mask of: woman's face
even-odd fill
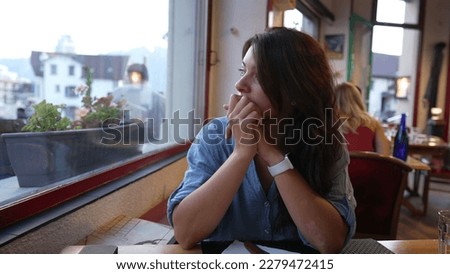
[[[246,97],[252,102],[258,106],[261,112],[267,117],[268,113],[270,109],[272,117],[276,115],[268,98],[264,92],[258,80],[258,76],[256,64],[254,57],[253,51],[253,47],[250,47],[243,58],[242,65],[240,69],[241,74],[241,78],[236,82],[235,86],[237,90],[241,93],[241,95]]]

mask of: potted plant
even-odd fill
[[[88,73],[86,84],[77,88],[77,92],[84,93],[80,119],[73,121],[61,115],[64,105],[55,105],[44,100],[35,106],[35,112],[26,125],[22,128],[23,132],[2,134],[11,165],[21,187],[38,187],[91,171],[101,167],[119,162],[142,153],[142,147],[144,139],[143,123],[125,121],[126,112],[123,108],[124,102],[113,103],[112,95],[93,99],[90,93],[91,87],[90,73]]]
[[[6,149],[5,144],[1,135],[5,133],[20,132],[25,123],[24,124],[24,119],[20,118],[15,119],[0,119],[0,180],[6,178],[14,176],[14,173],[11,166]]]

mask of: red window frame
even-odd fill
[[[155,154],[128,163],[114,169],[108,170],[88,178],[76,182],[40,192],[36,194],[6,205],[0,208],[0,229],[7,227],[20,221],[45,211],[71,199],[75,198],[85,193],[100,187],[108,183],[121,178],[129,174],[149,166],[178,153],[187,151],[191,143],[180,144]]]

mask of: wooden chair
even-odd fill
[[[432,169],[429,173],[429,181],[435,182],[437,183],[450,184],[450,144],[444,152],[443,151],[442,160],[442,167],[438,170],[434,169],[432,165]]]
[[[371,238],[379,240],[391,240],[396,239],[398,222],[405,189],[407,182],[408,174],[412,169],[402,160],[389,156],[384,156],[374,152],[354,151],[350,152],[350,163],[348,169],[349,176],[354,190],[354,194],[357,202],[356,213],[356,218],[357,224],[355,238]]]
[[[430,188],[430,182],[437,183],[444,185],[450,185],[450,168],[444,166],[442,169],[438,170],[433,169],[429,171],[426,177],[426,181],[425,183],[427,187],[427,193],[429,189],[431,189],[436,191],[440,191],[449,192],[448,187],[439,188],[441,187]]]
[[[442,148],[435,148],[435,154],[431,155],[432,157],[434,156],[439,161],[443,161],[438,163],[439,169],[433,164],[433,160],[430,161],[430,157],[423,157],[419,160],[430,166],[430,170],[425,173],[425,179],[423,191],[422,196],[423,206],[423,210],[416,213],[416,215],[421,215],[423,216],[427,214],[428,201],[429,191],[432,190],[437,191],[450,192],[448,187],[450,184],[450,145],[442,151]],[[443,187],[437,186],[439,184],[443,185]],[[436,184],[431,185],[432,182]]]
[[[431,182],[433,182],[445,184],[450,184],[450,170],[448,170],[444,169],[446,170],[435,171],[431,171],[429,174],[427,179]]]

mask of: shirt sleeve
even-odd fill
[[[356,201],[354,197],[353,190],[349,177],[347,168],[350,160],[348,154],[347,150],[344,150],[343,157],[337,162],[338,171],[335,177],[334,176],[332,187],[326,198],[338,211],[348,225],[349,228],[346,239],[346,243],[352,238],[355,232],[356,226],[356,219],[355,215]]]
[[[188,168],[181,183],[173,193],[169,197],[168,201],[167,214],[169,223],[172,227],[173,225],[172,217],[174,208],[187,196],[199,187],[210,178],[223,163],[227,157],[228,153],[226,145],[230,145],[231,143],[224,139],[224,130],[226,123],[218,119],[214,119],[202,128],[202,129],[197,135],[195,140],[188,151],[187,156]]]
[[[339,171],[332,180],[333,181],[331,190],[325,197],[336,209],[345,221],[349,227],[346,239],[344,244],[347,244],[353,236],[355,232],[356,226],[356,220],[355,213],[356,201],[353,194],[353,189],[348,175],[347,166],[349,162],[348,155],[346,151],[344,157],[338,161],[337,166],[340,166]],[[305,245],[313,247],[305,238],[299,230],[298,232],[299,236]],[[347,161],[344,159],[348,159]]]

